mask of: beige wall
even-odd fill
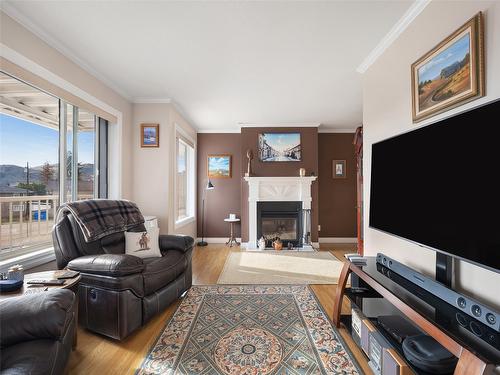
[[[131,103],[83,69],[21,25],[0,10],[0,40],[3,45],[18,53],[28,59],[110,106],[122,113],[121,146],[122,150],[121,161],[122,168],[121,179],[121,190],[123,198],[131,198],[131,169],[126,167],[132,163],[131,153],[127,152],[131,145],[131,130],[132,108]]]
[[[161,234],[173,233],[186,234],[196,237],[196,221],[189,223],[184,226],[176,228],[175,223],[174,192],[176,151],[176,126],[180,127],[184,134],[196,142],[196,132],[188,122],[183,118],[172,104],[166,103],[151,103],[146,104],[133,104],[133,111],[133,163],[131,167],[132,171],[133,191],[132,198],[139,206],[144,215],[153,215],[158,218]],[[160,148],[142,148],[140,144],[140,127],[142,123],[158,123],[160,127]]]
[[[175,228],[174,215],[174,181],[176,124],[190,138],[196,141],[196,132],[172,104],[133,104],[62,54],[4,13],[0,11],[0,40],[2,44],[2,56],[7,53],[7,49],[13,50],[23,58],[33,63],[30,72],[37,74],[36,69],[43,68],[103,103],[121,113],[122,117],[121,135],[119,140],[121,144],[121,197],[136,201],[146,215],[154,215],[158,217],[162,233],[181,233],[196,236],[196,221],[179,228]],[[140,147],[140,125],[144,122],[160,123],[160,149],[145,149]],[[3,64],[2,68],[9,72],[8,64]]]
[[[500,3],[492,1],[481,1],[453,2],[450,9],[450,2],[430,2],[426,8],[363,76],[364,167],[365,185],[365,253],[369,256],[381,251],[399,260],[412,267],[430,275],[434,275],[435,251],[428,250],[386,234],[370,229],[368,225],[370,196],[371,148],[372,143],[435,121],[446,116],[500,97]],[[412,124],[411,111],[410,65],[478,12],[483,11],[485,16],[486,84],[486,97],[472,102],[453,110],[437,116],[418,125]],[[495,307],[500,308],[497,289],[500,282],[500,275],[465,262],[456,262],[455,287]]]

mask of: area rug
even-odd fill
[[[192,287],[146,357],[136,374],[238,374],[246,375],[269,374],[358,374],[362,373],[339,333],[331,324],[309,287],[305,285],[297,286],[288,285],[262,286],[251,285],[241,286],[228,286],[215,285]]]
[[[312,252],[290,251],[264,251],[260,252],[230,252],[227,258],[226,262],[217,282],[219,284],[337,284],[343,265],[344,264],[328,251]]]

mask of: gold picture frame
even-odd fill
[[[207,157],[207,176],[210,178],[232,178],[232,154],[209,154]]]
[[[484,52],[484,27],[483,16],[481,11],[426,54],[411,65],[412,115],[414,123],[418,122],[485,95]]]
[[[146,148],[159,148],[159,124],[149,124],[143,123],[145,124],[141,124],[141,147]]]

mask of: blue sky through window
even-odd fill
[[[59,131],[45,127],[14,117],[0,113],[0,165],[12,165],[25,166],[27,161],[34,167],[42,165],[46,162],[53,164],[58,163],[59,141]],[[78,139],[79,144],[78,151],[78,158],[80,163],[93,163],[94,157],[94,132],[80,132]]]

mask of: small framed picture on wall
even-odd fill
[[[333,160],[333,178],[336,179],[346,178],[346,160]]]
[[[210,178],[231,178],[232,173],[231,156],[230,154],[210,154],[207,158],[207,176]]]
[[[159,124],[141,124],[141,147],[146,147],[146,148],[150,147],[154,148],[155,147],[159,147]]]

